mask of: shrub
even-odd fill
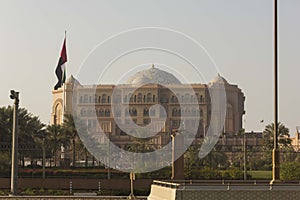
[[[286,180],[299,180],[300,178],[300,163],[298,162],[291,162],[287,163],[282,163],[280,172],[281,178],[281,179]]]
[[[21,194],[28,195],[34,195],[35,193],[35,191],[31,188],[26,188],[26,190]]]

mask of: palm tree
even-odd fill
[[[12,124],[12,120],[13,108],[10,106],[6,107],[4,107],[0,108],[0,133],[1,143],[6,144],[4,143],[9,143],[11,140]]]
[[[62,130],[68,139],[71,143],[72,147],[72,155],[73,167],[76,167],[76,151],[78,151],[83,152],[85,159],[85,165],[87,168],[88,164],[88,157],[91,156],[94,158],[89,152],[87,147],[95,144],[95,139],[91,138],[87,130],[87,128],[84,122],[78,118],[70,114],[65,114],[64,117],[64,121],[62,126]],[[79,131],[83,134],[81,134],[81,139],[79,136],[78,131]],[[82,139],[85,141],[83,144]],[[77,127],[75,125],[76,123]]]
[[[279,147],[284,149],[290,147],[291,145],[291,141],[290,137],[289,130],[283,123],[279,122],[278,125],[278,141]],[[273,136],[274,138],[274,123],[271,123],[265,127],[265,129],[263,132],[263,144],[267,151],[268,150],[272,150],[274,147]]]
[[[52,155],[54,158],[54,166],[58,165],[57,164],[57,152],[60,144],[64,144],[66,139],[67,138],[63,137],[63,133],[61,125],[57,125],[53,124],[55,125],[48,125],[46,129],[47,134],[48,132],[47,138],[50,144],[49,144],[51,148],[52,154]]]
[[[75,122],[73,116],[70,114],[65,114],[62,128],[68,138],[69,139],[70,139],[72,147],[72,159],[73,167],[76,167],[76,144],[80,139],[78,135],[78,134],[77,130],[75,126]]]
[[[24,108],[19,108],[18,112],[19,122],[19,139],[18,137],[20,159],[23,166],[25,165],[25,157],[31,158],[31,162],[33,162],[33,159],[39,157],[39,143],[35,139],[39,130],[45,125],[40,122],[38,117],[31,114]],[[1,143],[6,145],[11,143],[12,131],[12,123],[13,107],[9,106],[0,108],[0,133]],[[9,149],[6,150],[9,151]]]
[[[272,158],[272,154],[271,152],[274,147],[274,139],[273,141],[274,135],[274,123],[271,123],[265,127],[265,129],[263,132],[262,150],[265,152],[263,156],[263,160],[264,160],[266,164],[264,165],[271,169]],[[282,150],[287,152],[280,157],[281,161],[287,160],[293,153],[293,150],[290,137],[289,130],[283,123],[279,122],[278,125],[278,140],[279,148]]]

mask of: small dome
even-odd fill
[[[226,84],[228,84],[227,80],[218,73],[218,74],[215,78],[210,81],[210,84],[218,83],[221,84],[219,83],[223,84],[221,83]]]
[[[66,83],[75,83],[76,80],[73,76],[72,74],[67,80]]]
[[[143,70],[138,72],[127,80],[126,83],[129,84],[146,84],[151,83],[164,85],[173,84],[181,84],[181,82],[172,74],[154,67],[154,65],[153,64],[151,69]]]

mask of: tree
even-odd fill
[[[34,160],[41,157],[41,143],[36,140],[37,139],[37,135],[40,129],[44,128],[44,124],[42,124],[37,116],[34,116],[25,109],[23,108],[19,110],[19,145],[21,148],[19,152],[21,157],[23,166],[24,166],[24,159],[25,157],[29,157],[31,162],[31,165],[34,165]]]
[[[73,167],[76,167],[76,143],[77,143],[81,142],[79,137],[78,134],[77,130],[75,126],[75,122],[73,116],[70,114],[65,114],[64,116],[63,127],[62,125],[63,130],[68,138],[71,142],[72,148],[72,159]]]
[[[25,165],[25,157],[29,157],[32,163],[35,158],[38,158],[40,155],[40,145],[35,139],[38,132],[45,125],[40,122],[38,117],[30,113],[24,108],[19,108],[18,113],[19,123],[19,129],[18,133],[19,137],[18,140],[19,146],[18,144],[19,150],[19,157],[23,166]],[[13,112],[13,107],[9,106],[0,108],[0,132],[1,144],[8,149],[2,149],[2,151],[9,152],[11,147],[12,130]]]
[[[12,120],[13,108],[10,106],[6,107],[1,107],[0,110],[0,133],[1,143],[4,144],[9,143],[11,142],[12,124]]]
[[[61,126],[62,125],[57,125],[53,124],[55,125],[48,125],[46,129],[47,135],[47,140],[51,149],[52,155],[54,158],[54,166],[57,166],[57,153],[60,146],[60,145],[65,144],[67,143],[67,139],[63,134],[63,130]]]
[[[291,147],[291,141],[290,137],[289,130],[283,123],[279,122],[278,125],[278,142],[279,146],[281,149],[285,149]],[[265,129],[263,132],[263,144],[267,150],[272,150],[274,147],[273,136],[274,138],[274,123],[271,123],[265,127]]]
[[[274,135],[274,123],[271,123],[265,127],[265,130],[263,131],[262,150],[263,151],[264,151],[262,159],[264,160],[264,164],[263,168],[267,169],[271,169],[272,157],[272,151],[274,147],[274,139],[273,141]],[[278,144],[281,151],[285,151],[286,153],[282,156],[281,157],[282,162],[292,156],[289,155],[293,152],[293,149],[291,145],[291,141],[290,137],[289,130],[283,123],[279,122],[278,125]]]
[[[284,180],[299,180],[300,178],[300,163],[298,162],[289,162],[287,163],[283,163],[281,166],[280,175],[281,173],[281,178]]]

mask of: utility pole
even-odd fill
[[[10,98],[14,100],[13,120],[13,124],[12,143],[12,152],[11,171],[11,194],[12,196],[17,195],[18,190],[17,192],[18,186],[17,188],[18,172],[18,116],[19,96],[19,92],[17,92],[13,90],[11,90],[10,93]]]
[[[278,44],[277,46],[278,41],[277,18],[278,18],[277,11],[277,0],[274,0],[274,134],[273,138],[274,142],[274,147],[272,153],[272,179],[270,183],[271,185],[275,182],[280,180],[280,153],[278,147]]]

